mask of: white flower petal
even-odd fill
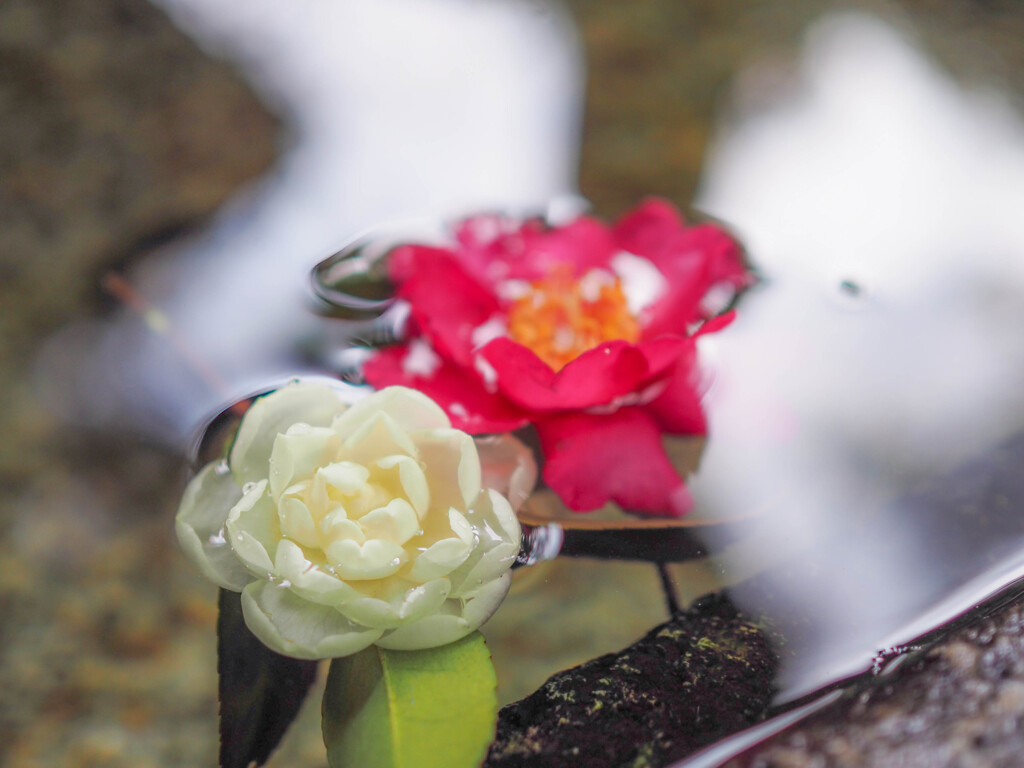
[[[487,583],[470,599],[463,606],[463,617],[471,629],[476,629],[490,618],[504,599],[511,585],[511,572],[506,572],[502,576]]]
[[[456,507],[466,509],[476,500],[481,488],[481,467],[474,440],[467,433],[452,429],[436,429],[416,433],[415,438],[420,460],[427,468],[426,474],[430,488],[432,507],[439,508]]]
[[[375,642],[380,647],[396,650],[416,650],[444,645],[461,639],[474,629],[461,616],[450,613],[436,613],[413,622],[407,623],[392,631],[386,633]],[[450,600],[445,602],[445,607],[454,602]]]
[[[286,432],[275,437],[269,463],[269,480],[271,493],[275,499],[279,499],[284,491],[295,481],[309,477],[323,463],[331,450],[337,451],[338,438],[334,431],[326,427],[313,427],[303,423],[291,425]]]
[[[438,578],[427,582],[407,591],[402,601],[398,611],[400,618],[406,622],[415,621],[438,611],[449,595],[451,588],[450,580],[443,578]]]
[[[222,462],[213,462],[205,466],[188,484],[176,515],[175,528],[180,543],[185,553],[207,578],[224,588],[238,592],[253,578],[237,559],[226,538],[225,522],[229,511],[242,495],[241,490]]]
[[[354,520],[358,520],[368,513],[380,507],[386,506],[394,498],[394,494],[389,492],[387,488],[377,483],[369,482],[362,487],[357,495],[345,499],[345,507],[348,517]]]
[[[518,519],[509,501],[496,491],[488,490],[485,496],[490,503],[490,520],[494,523],[494,527],[504,541],[517,544],[517,548],[521,541],[521,527]]]
[[[262,480],[252,486],[232,508],[227,517],[226,526],[228,533],[228,540],[237,557],[256,575],[264,578],[274,572],[273,559],[276,553],[276,547],[281,537],[278,511],[273,501],[266,492],[267,480]]]
[[[303,382],[295,382],[256,400],[250,407],[244,416],[230,453],[229,462],[232,473],[240,486],[267,477],[270,458],[275,438],[297,422],[319,427],[329,426],[336,415],[344,409],[345,405],[338,393],[326,385]]]
[[[275,561],[276,571],[280,579],[279,586],[287,584],[302,598],[321,604],[335,606],[360,596],[359,592],[334,575],[323,571],[323,567],[308,560],[300,547],[291,541],[283,540],[278,546]]]
[[[320,532],[307,506],[299,499],[292,497],[284,497],[279,504],[279,510],[280,528],[283,535],[295,540],[304,546],[317,548],[321,546]]]
[[[430,494],[428,482],[420,463],[410,456],[402,455],[391,455],[377,461],[377,466],[387,471],[397,466],[399,475],[399,481],[406,497],[416,512],[418,517],[422,519],[426,513],[430,503]]]
[[[395,628],[404,623],[415,621],[439,610],[443,605],[450,591],[450,582],[446,579],[437,579],[421,584],[396,578],[383,583],[376,596],[353,600],[340,607],[341,611],[352,620],[368,626],[389,628]]]
[[[352,580],[365,580],[383,578],[391,575],[398,571],[408,558],[402,546],[383,540],[367,540],[364,545],[350,539],[335,541],[329,544],[324,551],[328,559],[341,578]]]
[[[423,552],[419,553],[408,572],[408,576],[413,580],[423,582],[445,576],[464,562],[469,556],[472,550],[470,545],[458,538],[446,538],[434,543]]]
[[[356,431],[349,433],[339,431],[345,448],[350,452],[351,458],[364,464],[368,464],[387,456],[395,454],[416,455],[416,447],[407,433],[386,413],[379,413],[360,425]]]
[[[366,648],[380,638],[384,631],[364,627],[350,621],[335,609],[303,600],[288,589],[257,581],[250,584],[242,593],[243,616],[248,627],[261,641],[273,650],[288,656],[305,659],[317,659],[347,656]]]
[[[368,539],[383,539],[398,545],[402,545],[419,532],[419,519],[411,505],[403,499],[397,498],[391,501],[385,506],[371,511],[358,520],[359,525]]]
[[[327,514],[321,522],[321,528],[324,536],[323,541],[329,544],[335,541],[350,539],[360,544],[365,543],[366,537],[361,526],[358,522],[348,519],[346,511],[341,507]]]
[[[494,546],[489,550],[469,560],[450,576],[453,587],[451,597],[467,598],[472,597],[486,585],[509,570],[517,557],[520,548],[518,544],[503,543]]]
[[[316,476],[316,481],[322,481],[327,485],[332,486],[345,495],[353,495],[359,492],[369,479],[370,471],[364,465],[349,461],[341,461],[326,465],[318,470]]]
[[[353,621],[366,626],[381,629],[393,629],[401,624],[401,620],[395,608],[387,601],[378,598],[362,596],[346,602],[338,608],[341,613]]]
[[[418,391],[403,387],[388,387],[367,397],[353,405],[334,424],[335,430],[343,437],[358,430],[382,412],[389,414],[404,431],[450,427],[450,421],[444,411],[435,402]]]
[[[452,506],[448,511],[449,524],[453,533],[470,548],[474,547],[478,540],[478,537],[474,535],[474,531],[473,527],[462,513]]]

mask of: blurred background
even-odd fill
[[[736,512],[783,510],[763,535],[766,549],[784,537],[812,545],[833,515],[869,507],[990,447],[1024,426],[1024,120],[1024,6],[1014,0],[689,0],[542,2],[538,0],[305,0],[288,4],[218,0],[4,0],[0,5],[0,605],[0,762],[12,766],[193,766],[213,763],[216,749],[215,592],[179,556],[171,528],[193,434],[205,416],[251,390],[319,365],[331,332],[310,308],[308,269],[369,227],[419,216],[454,216],[482,208],[580,210],[614,217],[651,193],[729,222],[765,280],[728,334],[705,348],[713,438],[694,489],[702,509]],[[488,628],[505,702],[523,696],[555,670],[624,646],[666,617],[654,570],[648,565],[560,562],[520,571],[511,598]],[[748,549],[743,558],[675,568],[684,600],[763,567]],[[324,766],[315,695],[272,766]],[[864,617],[921,610],[938,592],[908,588],[885,613],[865,604],[863,590],[831,610]],[[906,574],[856,551],[843,559],[875,598]],[[914,530],[885,531],[910,570],[931,567]]]

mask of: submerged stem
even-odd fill
[[[681,610],[675,588],[665,562],[656,563],[656,568],[658,572],[670,617],[674,617],[681,612]]]

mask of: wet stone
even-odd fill
[[[1019,767],[1024,750],[1024,596],[1011,604],[919,653],[891,673],[847,693],[842,698],[727,763],[728,768],[809,768],[813,766],[900,766],[904,768],[934,768],[938,766],[984,766],[988,768]]]
[[[606,655],[551,677],[535,694],[500,710],[497,735],[484,765],[493,768],[518,766],[651,767],[664,765],[760,720],[774,691],[771,685],[777,660],[762,630],[742,617],[725,597],[709,595],[618,654]]]

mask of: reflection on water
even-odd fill
[[[921,482],[992,450],[1024,425],[1024,223],[1017,208],[1024,197],[1024,123],[995,95],[962,91],[895,31],[866,16],[828,18],[810,33],[795,82],[781,102],[753,112],[738,104],[739,122],[723,131],[707,167],[701,204],[739,229],[766,281],[746,299],[730,331],[701,341],[715,372],[709,396],[712,434],[694,490],[698,503],[724,511],[764,511],[758,534],[719,559],[728,582],[768,570],[735,593],[743,604],[782,618],[802,656],[784,662],[782,699],[797,695],[838,677],[865,669],[876,650],[905,641],[967,607],[1008,578],[1024,572],[1024,517],[1013,514],[1021,489],[1011,487],[1023,455],[1018,446],[1003,474],[1004,492],[977,482],[983,466],[935,489]],[[756,68],[745,76],[748,85],[762,75]]]
[[[783,700],[869,666],[876,652],[935,626],[1024,570],[1024,520],[1011,482],[994,496],[981,465],[945,485],[931,482],[1009,439],[1024,425],[1024,221],[1016,207],[1024,197],[1024,126],[998,94],[968,92],[956,85],[895,31],[863,15],[829,18],[811,32],[796,79],[767,105],[759,83],[771,74],[755,65],[739,82],[734,122],[723,128],[707,167],[699,206],[735,226],[764,278],[727,332],[700,341],[710,378],[711,438],[692,488],[700,510],[725,515],[759,513],[746,541],[723,549],[713,562],[745,608],[776,618],[790,639],[780,681]],[[76,392],[58,390],[53,401],[101,423],[120,418],[180,441],[209,410],[314,364],[304,344],[324,329],[307,305],[307,270],[363,227],[386,220],[491,206],[528,207],[574,191],[580,73],[571,32],[562,18],[528,4],[431,2],[276,4],[163,0],[166,6],[211,43],[241,50],[262,88],[294,115],[295,141],[276,174],[188,247],[152,261],[131,276],[138,289],[166,312],[167,325],[225,381],[221,392],[184,364],[171,345],[133,318],[69,330],[44,351],[40,365],[50,389],[61,371],[75,370]],[[1021,451],[1015,448],[1002,472],[1012,482]]]
[[[321,258],[372,225],[415,217],[459,214],[469,209],[534,207],[575,192],[582,81],[577,43],[564,13],[546,3],[471,3],[458,0],[395,0],[386,3],[326,0],[230,2],[223,0],[164,0],[159,4],[209,47],[243,61],[260,91],[285,114],[292,139],[275,174],[232,206],[202,236],[148,260],[129,276],[139,293],[166,314],[160,325],[218,376],[212,381],[170,345],[165,330],[156,335],[128,313],[115,322],[73,327],[44,354],[42,383],[54,392],[52,405],[76,419],[146,431],[157,440],[181,442],[203,417],[226,402],[309,368],[302,344],[320,328],[309,309],[308,272]],[[75,381],[73,392],[59,383]]]

